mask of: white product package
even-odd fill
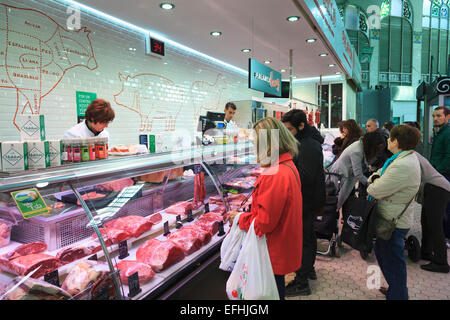
[[[32,140],[37,141],[45,141],[45,126],[44,115],[17,115],[17,123],[20,130],[21,140],[24,141],[28,141]]]
[[[50,167],[50,162],[49,141],[28,141],[28,163],[29,169],[33,169],[44,168]]]
[[[27,142],[15,141],[5,141],[1,143],[2,171],[22,171],[28,169],[28,146]]]
[[[235,265],[226,284],[226,291],[227,295],[230,300],[279,300],[279,296],[271,263],[265,235],[259,237],[255,234],[254,227],[254,219],[243,241],[242,247]]]

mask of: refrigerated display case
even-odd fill
[[[196,147],[171,152],[112,158],[93,162],[66,165],[60,167],[11,173],[0,173],[0,218],[12,224],[10,242],[0,247],[0,298],[10,298],[5,290],[17,287],[19,281],[32,282],[28,291],[18,297],[52,297],[34,292],[36,288],[47,293],[44,283],[50,283],[64,290],[63,298],[68,291],[71,299],[136,299],[169,297],[180,285],[202,270],[218,252],[222,241],[228,229],[228,223],[223,223],[224,216],[231,208],[243,210],[250,204],[252,184],[256,179],[250,173],[256,168],[254,148],[251,142],[237,144]],[[13,198],[17,191],[38,190],[49,212],[25,219]],[[170,242],[182,250],[183,256],[149,246],[156,243],[163,247]],[[28,259],[28,265],[24,268],[13,268],[17,258]],[[91,276],[93,272],[96,277],[80,286],[77,276]],[[185,231],[204,224],[202,236]],[[57,264],[43,263],[48,260],[57,259]],[[157,259],[161,264],[152,263]],[[27,201],[34,201],[29,196]],[[138,261],[146,265],[130,261]]]

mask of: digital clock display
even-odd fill
[[[151,52],[159,55],[164,56],[165,54],[165,46],[164,42],[151,38],[150,39],[150,46]]]

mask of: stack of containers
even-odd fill
[[[16,121],[20,131],[21,141],[7,141],[1,142],[0,152],[1,156],[1,165],[0,170],[9,172],[20,171],[31,169],[36,169],[47,168],[51,166],[58,166],[62,165],[62,145],[61,140],[45,140],[45,123],[43,115],[18,115]]]
[[[62,157],[63,163],[75,163],[91,161],[95,160],[108,159],[108,138],[93,137],[91,138],[82,138],[64,139],[61,141],[62,147]]]

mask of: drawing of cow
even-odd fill
[[[194,82],[191,87],[190,92],[193,103],[194,111],[193,115],[195,120],[206,111],[218,110],[222,111],[221,109],[223,102],[223,91],[227,89],[227,85],[224,77],[222,74],[218,74],[214,83],[210,83],[206,81],[199,80]]]
[[[63,27],[50,17],[43,13],[33,9],[18,8],[11,6],[0,4],[0,52],[0,88],[12,89],[16,90],[17,103],[13,123],[20,131],[15,122],[18,113],[24,113],[39,114],[42,105],[42,101],[62,80],[64,76],[69,70],[79,67],[95,70],[98,66],[93,51],[91,41],[89,37],[90,31],[85,28],[78,30],[71,31]]]
[[[185,94],[185,90],[177,85],[171,80],[158,74],[144,73],[132,76],[119,74],[119,79],[122,84],[120,92],[114,95],[114,100],[116,104],[132,111],[138,114],[140,118],[140,132],[151,132],[154,124],[155,120],[164,122],[164,131],[175,131],[176,120],[184,103]]]

